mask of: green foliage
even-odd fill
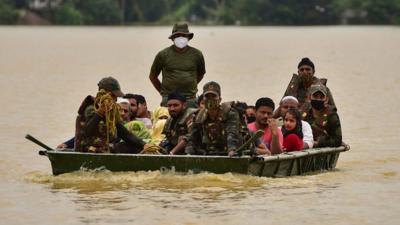
[[[88,25],[146,24],[166,24],[170,25],[178,21],[188,21],[192,24],[221,25],[316,25],[343,24],[400,24],[400,0],[309,0],[305,1],[293,0],[65,0],[55,8],[46,8],[36,12],[54,24],[77,25],[83,24]],[[29,8],[28,0],[0,0],[0,24],[16,24],[18,17],[18,12],[14,6],[23,9]]]
[[[57,24],[64,25],[79,25],[83,24],[83,18],[80,12],[73,6],[72,2],[69,1],[56,10],[54,18],[54,22]]]
[[[4,0],[0,0],[0,24],[8,24],[6,25],[12,24],[16,24],[18,20],[19,16],[19,14],[17,10],[15,8],[12,2],[13,1]]]
[[[75,3],[75,7],[80,11],[83,17],[84,24],[93,25],[111,25],[120,24],[122,21],[122,14],[120,8],[119,10],[118,2],[114,0],[80,0]]]
[[[400,1],[394,0],[381,0],[377,1],[365,1],[363,5],[363,9],[367,12],[366,18],[366,22],[370,24],[393,24],[398,23],[398,21],[400,14]]]

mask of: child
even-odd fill
[[[300,112],[296,109],[289,109],[285,115],[284,118],[284,123],[281,130],[282,130],[283,136],[284,137],[283,144],[284,149],[288,152],[293,151],[298,151],[303,149],[303,140],[302,125]]]

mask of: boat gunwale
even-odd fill
[[[80,152],[76,152],[72,149],[64,150],[40,150],[38,154],[48,156],[48,154],[57,154],[80,155],[91,155],[95,156],[99,155],[104,156],[112,156],[110,157],[122,156],[138,158],[148,157],[161,158],[159,157],[169,158],[173,157],[182,158],[200,158],[209,159],[213,158],[230,159],[254,159],[255,161],[268,162],[294,159],[312,155],[323,154],[348,151],[350,149],[345,146],[333,147],[318,148],[306,149],[301,151],[285,152],[277,155],[267,156],[250,156],[246,155],[237,157],[222,156],[212,155],[174,155],[152,154],[138,154],[116,153],[98,153]]]

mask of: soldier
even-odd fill
[[[309,90],[311,85],[316,84],[321,84],[326,85],[327,79],[322,78],[320,79],[314,76],[315,72],[315,67],[313,62],[308,58],[302,58],[298,65],[298,74],[293,74],[292,78],[283,96],[293,96],[297,98],[299,102],[299,108],[300,112],[308,111],[311,108],[307,100],[307,94]],[[327,88],[328,96],[329,99],[328,104],[332,106],[336,110],[335,104],[329,88]],[[274,115],[275,119],[279,117],[279,107]]]
[[[135,136],[129,133],[123,125],[118,110],[118,106],[116,102],[117,97],[122,97],[123,95],[120,89],[120,86],[117,80],[111,77],[105,77],[98,83],[99,91],[96,97],[87,96],[79,108],[76,123],[75,145],[76,151],[85,152],[94,152],[98,153],[115,152],[136,153],[143,149],[145,145],[144,142]],[[123,138],[124,142],[119,143],[114,146],[113,142],[119,138]]]
[[[314,143],[314,147],[336,147],[342,145],[342,138],[341,127],[339,117],[336,111],[332,106],[328,104],[329,100],[327,88],[324,85],[319,84],[310,86],[309,100],[312,107],[309,111],[302,113],[303,120],[307,121],[311,126],[313,131]]]
[[[168,94],[175,91],[180,93],[186,97],[188,107],[196,107],[196,102],[197,84],[203,79],[205,72],[205,65],[204,58],[201,51],[188,45],[188,41],[193,38],[194,34],[189,32],[188,25],[187,23],[178,23],[173,26],[172,33],[169,37],[175,44],[164,49],[157,54],[152,65],[149,77],[153,85],[162,97],[161,106],[166,106]],[[160,81],[158,77],[161,71],[162,73],[162,81]]]
[[[198,110],[193,108],[188,108],[186,102],[186,98],[182,95],[178,93],[173,92],[168,95],[168,99],[167,104],[168,110],[170,117],[166,122],[164,127],[163,134],[165,134],[167,143],[165,141],[163,148],[165,146],[171,155],[180,154],[184,153],[184,150],[188,141],[194,117],[194,113]]]
[[[193,126],[189,141],[185,149],[187,154],[214,155],[227,155],[232,156],[236,154],[236,149],[239,148],[243,141],[239,133],[241,124],[238,112],[228,104],[221,104],[220,87],[218,83],[212,81],[205,84],[203,88],[203,94],[205,102],[205,109],[200,109],[196,116]]]

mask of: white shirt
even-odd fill
[[[303,138],[303,142],[306,143],[311,149],[313,146],[313,136],[312,129],[309,123],[305,121],[302,120],[302,126]]]

